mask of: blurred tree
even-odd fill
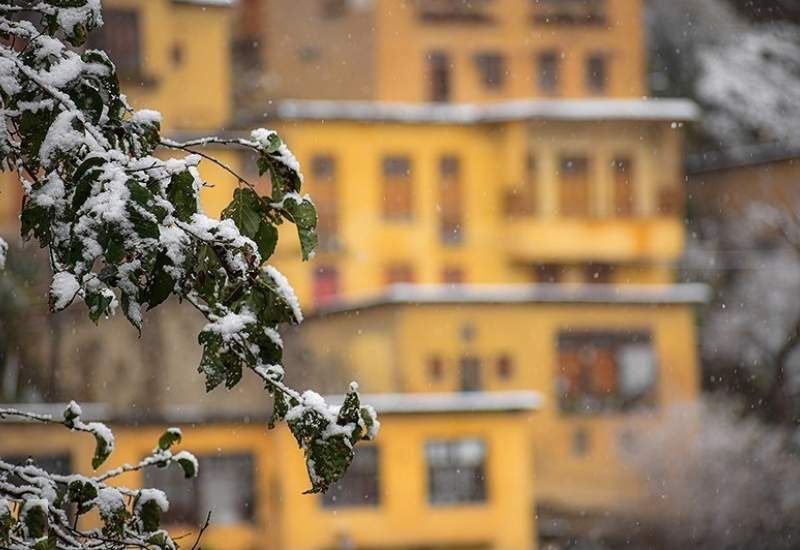
[[[693,144],[697,149],[734,150],[743,146],[767,142],[790,144],[800,142],[800,33],[794,22],[795,9],[762,6],[758,11],[749,2],[729,0],[706,0],[702,2],[687,0],[651,0],[648,6],[650,46],[650,83],[654,95],[692,97],[704,107],[702,122]],[[770,5],[777,6],[783,3],[776,0]],[[741,13],[751,14],[750,18],[742,17]]]
[[[713,219],[708,218],[695,222],[687,258],[691,279],[708,282],[715,290],[715,299],[704,312],[701,330],[701,350],[705,372],[711,389],[724,388],[745,396],[749,408],[762,414],[767,420],[795,426],[800,416],[800,302],[797,298],[800,293],[800,219],[793,201],[784,207],[758,202],[746,206],[740,216],[728,215]]]
[[[761,423],[753,418],[742,418],[729,402],[716,402],[668,411],[667,420],[643,439],[630,458],[641,470],[649,482],[650,490],[644,502],[628,515],[637,521],[618,527],[629,547],[638,547],[639,538],[647,538],[649,548],[691,548],[704,550],[795,549],[800,538],[800,525],[796,520],[800,512],[800,460],[785,432]]]

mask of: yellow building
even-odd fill
[[[563,514],[591,514],[632,502],[643,486],[625,456],[645,428],[653,425],[671,405],[697,398],[698,382],[693,305],[706,298],[703,288],[676,284],[676,264],[684,249],[682,125],[696,117],[696,107],[688,101],[645,99],[645,53],[640,0],[331,0],[288,2],[243,0],[232,10],[225,1],[107,0],[105,8],[118,11],[99,40],[131,70],[126,89],[134,106],[161,109],[172,137],[221,132],[242,137],[251,126],[276,128],[303,165],[306,188],[318,206],[320,247],[313,262],[301,263],[295,235],[285,231],[273,262],[288,276],[311,318],[288,339],[287,370],[299,383],[337,390],[354,375],[369,392],[453,393],[453,399],[478,399],[486,391],[538,391],[544,396],[540,415],[513,424],[513,445],[489,463],[528,464],[535,481],[501,485],[491,512],[463,508],[440,516],[423,507],[420,464],[406,455],[426,436],[464,437],[484,426],[509,424],[493,414],[390,415],[377,445],[396,446],[379,459],[394,487],[378,510],[330,513],[311,499],[292,500],[289,490],[263,493],[279,500],[270,516],[284,549],[408,547],[527,548],[533,504]],[[216,166],[202,167],[214,187],[204,190],[203,203],[213,215],[222,211],[238,182]],[[211,151],[266,192],[270,182],[258,179],[251,159],[224,148]],[[208,539],[247,549],[261,539],[259,532],[235,536],[222,529]],[[240,393],[229,396],[228,413],[260,406],[260,395]],[[175,345],[162,372],[185,372],[187,352]],[[291,522],[301,512],[320,524],[319,534]],[[502,506],[517,519],[498,524]],[[419,539],[398,539],[405,524]],[[265,444],[271,453],[282,441],[276,434]],[[301,470],[277,483],[300,483]]]
[[[109,468],[126,463],[136,463],[149,453],[162,432],[173,424],[184,429],[183,449],[193,452],[199,460],[200,476],[194,481],[185,481],[179,468],[153,469],[130,473],[118,480],[129,487],[158,487],[166,491],[171,506],[162,521],[177,535],[192,531],[203,523],[209,510],[213,510],[211,526],[203,538],[203,547],[236,550],[319,550],[365,548],[532,550],[537,547],[532,502],[531,442],[526,436],[540,397],[530,392],[496,394],[402,395],[365,396],[381,415],[382,439],[360,447],[344,481],[323,496],[302,494],[309,486],[301,451],[285,427],[266,432],[266,419],[217,418],[174,413],[161,421],[128,423],[122,417],[110,424],[116,435],[117,449],[108,463]],[[75,471],[91,476],[92,438],[57,426],[7,423],[1,423],[0,456],[7,461],[23,461],[32,456],[37,464],[57,473]],[[83,406],[86,417],[104,415],[101,407]]]

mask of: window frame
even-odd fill
[[[423,449],[426,477],[426,501],[429,506],[436,507],[478,506],[487,505],[490,500],[488,479],[490,447],[484,437],[472,436],[470,437],[444,438],[433,438],[426,440]],[[454,460],[459,452],[463,454],[466,444],[479,446],[481,455],[477,464],[469,465]],[[447,464],[441,465],[432,464],[432,453],[443,454]],[[453,483],[453,478],[463,477],[470,480],[468,469],[472,471],[475,484],[470,487],[463,479]],[[443,492],[441,487],[451,485]],[[442,480],[442,475],[452,478]]]

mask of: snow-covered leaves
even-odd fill
[[[248,370],[258,375],[275,399],[276,418],[281,419],[289,409],[308,407],[299,441],[306,451],[314,490],[323,490],[340,477],[352,457],[352,444],[369,434],[375,416],[360,404],[355,390],[347,399],[356,413],[331,417],[283,382],[282,343],[275,335],[281,323],[300,323],[302,314],[289,282],[273,267],[266,265],[278,242],[277,226],[287,221],[297,227],[303,259],[312,257],[316,243],[317,214],[310,198],[301,194],[303,179],[297,159],[274,131],[258,128],[246,139],[207,138],[179,143],[160,136],[161,115],[151,110],[134,111],[121,95],[115,67],[104,51],[90,50],[79,53],[63,44],[63,39],[77,46],[84,42],[86,34],[101,23],[99,0],[44,0],[0,4],[0,30],[6,39],[0,46],[0,99],[5,131],[0,137],[0,167],[18,171],[26,194],[20,219],[23,238],[35,237],[48,251],[54,274],[50,290],[50,307],[55,312],[82,301],[95,323],[119,310],[140,330],[146,313],[173,295],[197,309],[209,320],[198,339],[204,350],[199,368],[210,390],[222,384],[232,389]],[[270,177],[271,195],[260,196],[245,178],[219,221],[202,212],[198,193],[206,184],[197,168],[202,159],[225,166],[200,150],[210,144],[247,150],[255,154],[259,173]],[[84,425],[98,439],[97,463],[113,449],[113,442],[98,426]],[[347,438],[328,436],[326,430],[335,424],[351,434]],[[167,149],[187,154],[183,158],[163,160]],[[289,425],[298,436],[297,422]]]
[[[124,548],[128,547],[174,549],[178,546],[160,526],[161,514],[168,510],[169,504],[164,494],[156,489],[133,489],[117,484],[110,486],[106,482],[128,472],[154,467],[168,467],[173,464],[179,464],[187,478],[197,475],[197,459],[185,450],[172,454],[171,447],[180,441],[180,431],[172,427],[160,437],[157,447],[137,464],[127,464],[94,476],[62,475],[43,470],[32,461],[22,464],[11,464],[0,459],[0,546],[12,550],[77,550],[103,547]],[[69,429],[94,434],[97,444],[92,464],[96,470],[114,449],[114,437],[108,426],[95,422],[82,422],[80,407],[72,401],[64,412],[63,420],[9,409],[0,409],[0,419],[12,417],[23,420],[62,425]],[[96,510],[101,520],[101,528],[81,529],[66,511],[72,504],[78,517]]]

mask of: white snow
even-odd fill
[[[654,99],[541,99],[504,101],[485,104],[462,103],[458,104],[427,104],[392,102],[309,100],[288,100],[277,103],[278,118],[291,119],[342,120],[374,120],[416,123],[420,122],[450,124],[470,124],[531,119],[584,121],[597,120],[645,120],[688,121],[695,120],[699,114],[697,106],[691,101],[680,99]]]
[[[3,271],[5,268],[8,250],[8,243],[0,236],[0,271]]]
[[[256,322],[255,316],[245,309],[241,313],[229,312],[225,315],[221,317],[212,316],[213,320],[204,327],[203,331],[213,332],[222,336],[224,341],[228,341],[238,336],[247,326]]]
[[[54,275],[51,284],[50,292],[53,302],[53,308],[57,311],[63,309],[72,302],[80,289],[80,285],[74,275],[68,272],[59,272]]]
[[[277,285],[279,294],[290,307],[292,309],[295,320],[298,323],[302,322],[303,316],[298,299],[292,287],[284,275],[271,265],[267,265],[262,268]]]
[[[105,516],[109,515],[115,511],[125,507],[125,500],[122,494],[117,489],[109,487],[103,487],[98,491],[98,495],[95,502],[101,515]]]

